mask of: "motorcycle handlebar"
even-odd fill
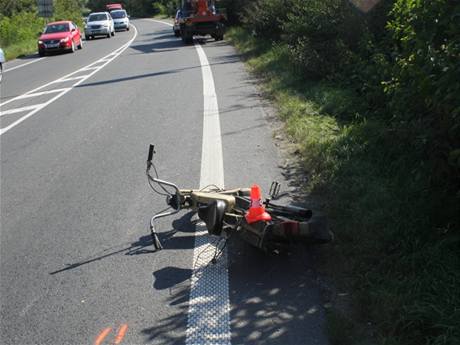
[[[154,145],[150,144],[149,149],[148,157],[147,161],[151,161],[153,157],[154,149]]]

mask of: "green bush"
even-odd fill
[[[259,0],[251,2],[242,9],[242,21],[244,26],[256,36],[262,38],[273,40],[277,40],[280,38],[283,31],[283,23],[285,22],[290,10],[292,0]]]
[[[54,0],[54,16],[53,20],[70,20],[74,22],[81,27],[83,23],[82,18],[82,12],[83,6],[82,1],[68,0]]]
[[[36,38],[38,32],[42,31],[44,24],[44,20],[37,17],[36,13],[32,12],[19,12],[10,17],[2,17],[0,20],[0,45],[7,50],[8,46]]]
[[[165,16],[174,17],[177,9],[178,3],[172,0],[157,0],[153,2],[153,4],[154,14],[159,15]]]
[[[460,148],[460,2],[451,0],[384,0],[368,14],[359,13],[344,0],[289,0],[284,14],[276,18],[277,0],[260,0],[241,11],[246,28],[254,34],[246,36],[236,30],[233,37],[250,57],[249,63],[267,82],[265,88],[276,103],[290,135],[299,145],[309,179],[309,188],[323,199],[337,235],[337,252],[350,269],[345,273],[355,296],[355,311],[375,325],[375,340],[378,344],[447,345],[460,343],[460,295],[457,290],[460,285]],[[251,6],[268,11],[251,26]]]
[[[394,123],[404,124],[409,134],[413,136],[415,145],[421,150],[425,152],[432,167],[433,184],[442,195],[440,204],[458,205],[460,194],[460,86],[459,80],[460,70],[459,58],[460,54],[460,2],[445,0],[436,0],[427,2],[411,0],[397,0],[392,11],[392,18],[387,25],[395,43],[395,61],[392,76],[385,84],[385,92],[390,96],[394,119]],[[460,223],[460,217],[457,211],[456,224]],[[440,218],[445,218],[446,213],[441,211]],[[448,209],[453,214],[456,210]]]
[[[282,24],[284,34],[283,38],[290,45],[292,61],[301,69],[306,72],[306,77],[319,77],[331,79],[344,70],[345,66],[350,63],[351,56],[351,52],[344,39],[347,28],[343,27],[347,14],[350,18],[349,7],[341,0],[326,0],[322,1],[312,0],[307,1],[303,0],[293,0],[291,9],[290,9],[286,19]]]
[[[39,18],[35,12],[18,12],[9,17],[5,16],[0,18],[0,45],[4,51],[7,59],[9,60],[25,54],[29,54],[37,50],[37,41],[38,33],[42,31],[45,24],[44,18]]]

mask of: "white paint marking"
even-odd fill
[[[148,20],[163,24],[167,25],[172,27],[174,25],[167,22],[157,20],[153,19],[148,19]]]
[[[191,282],[191,287],[189,305],[188,322],[186,332],[186,345],[231,345],[230,313],[227,261],[227,252],[225,248],[217,265],[208,265],[214,256],[215,246],[210,243],[210,239],[204,226],[200,226],[200,231],[195,232],[194,264]],[[224,177],[221,132],[218,105],[212,72],[205,53],[200,45],[195,44],[202,68],[204,109],[202,155],[200,181],[200,188],[213,184],[224,188]],[[171,26],[172,24],[158,20],[148,19],[155,22]]]
[[[67,90],[71,88],[62,88],[60,89],[55,89],[47,91],[40,92],[28,94],[23,94],[25,95],[18,96],[18,99],[22,99],[36,97],[54,93],[62,92]]]
[[[135,32],[134,37],[129,41],[125,44],[108,55],[110,55],[117,53],[111,59],[105,62],[99,67],[90,73],[84,76],[84,78],[75,78],[79,80],[70,87],[65,89],[60,93],[48,101],[44,103],[39,107],[27,114],[22,117],[8,126],[0,129],[0,136],[35,114],[42,109],[64,95],[75,87],[79,85],[96,73],[120,55],[123,51],[127,49],[136,38],[138,33],[137,28],[133,25]],[[9,100],[1,104],[0,103],[0,107],[4,106],[4,105],[19,99],[23,98],[24,96],[32,94],[55,83],[69,78],[77,73],[81,73],[82,69],[87,68],[97,63],[102,59],[106,59],[108,54],[99,60],[88,65],[80,69],[62,77],[54,81],[48,83],[32,90],[22,95]]]
[[[186,334],[186,345],[231,345],[230,313],[227,260],[227,253],[225,248],[217,264],[210,264],[216,249],[215,245],[210,244],[211,237],[207,234],[205,226],[199,226],[200,231],[195,232],[194,264],[191,282],[188,319]],[[200,189],[212,184],[224,188],[224,177],[221,132],[218,105],[212,72],[205,53],[200,45],[195,45],[200,61],[202,71],[203,85],[204,108],[202,154],[201,162]]]
[[[87,67],[83,69],[80,70],[82,71],[86,71],[96,69],[99,67],[97,66],[93,67]]]
[[[74,77],[62,79],[60,79],[53,82],[56,83],[72,81],[86,78],[87,76],[88,75],[83,75],[81,76]]]
[[[44,103],[40,104],[37,104],[29,106],[27,106],[19,108],[11,109],[4,111],[0,111],[0,116],[3,116],[16,113],[23,112],[36,109],[37,108],[43,106]]]
[[[6,69],[3,72],[5,73],[18,69],[31,64],[39,61],[45,58],[42,58],[44,57],[40,58],[34,60],[17,66]]]
[[[62,92],[54,97],[48,101],[44,103],[42,103],[42,105],[31,112],[22,117],[8,126],[0,129],[0,136],[12,128],[24,121],[28,118],[32,116],[39,111],[59,98],[66,93],[71,90],[70,88],[66,91]]]

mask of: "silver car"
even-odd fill
[[[129,25],[130,25],[129,21],[129,17],[126,11],[124,10],[113,10],[109,12],[112,17],[114,22],[115,31],[116,30],[128,30],[130,29]]]
[[[3,69],[3,63],[5,62],[5,58],[3,50],[0,47],[0,82],[2,81]]]
[[[96,36],[106,36],[109,38],[115,34],[114,22],[111,16],[108,12],[94,12],[96,13],[91,13],[88,17],[84,30],[85,34],[85,39],[89,40]]]

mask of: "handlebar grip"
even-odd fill
[[[153,157],[154,149],[154,145],[150,144],[149,148],[148,159],[147,161],[151,161]]]

